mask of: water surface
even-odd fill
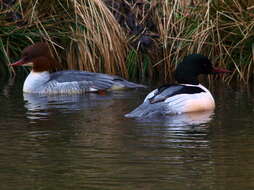
[[[254,183],[254,96],[254,92],[252,88],[231,86],[216,82],[209,87],[214,95],[217,106],[214,112],[176,116],[171,116],[149,120],[136,120],[124,118],[123,115],[136,107],[143,99],[149,90],[134,90],[115,93],[109,93],[103,96],[95,94],[68,96],[45,96],[23,95],[22,90],[23,79],[8,82],[4,81],[0,82],[0,182],[0,189],[7,190],[15,189],[22,190],[39,190],[57,189],[62,190],[77,189],[117,189],[173,190],[224,189],[254,189]]]

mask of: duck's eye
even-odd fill
[[[29,57],[27,56],[23,56],[23,61],[27,62],[28,60],[29,62]]]

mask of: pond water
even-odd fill
[[[93,94],[78,96],[59,96],[55,97],[23,95],[22,90],[23,78],[0,83],[0,189],[7,190],[17,189],[22,190],[51,190],[55,189],[64,190],[74,189],[111,190],[136,190],[169,190],[195,190],[254,189],[254,92],[253,88],[232,86],[216,82],[209,87],[214,95],[217,106],[214,112],[199,113],[186,115],[172,116],[150,120],[136,120],[124,118],[123,115],[139,105],[149,90],[138,90],[125,91],[103,95]]]

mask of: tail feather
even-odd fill
[[[129,113],[124,115],[126,116],[124,117],[131,118],[139,118],[143,117],[141,118],[151,117],[153,115],[162,113],[160,112],[161,110],[161,104],[150,104],[150,103],[146,101],[147,102],[144,102],[139,106],[135,109]]]
[[[133,88],[147,88],[147,86],[140,84],[139,84],[125,80],[116,80],[115,82],[114,80],[114,84],[112,88],[113,89],[118,89]]]

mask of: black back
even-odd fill
[[[161,102],[170,97],[172,97],[176,95],[183,94],[194,94],[198,93],[205,92],[204,90],[197,86],[190,86],[174,84],[170,84],[172,85],[164,85],[158,88],[157,91],[153,97],[149,99],[150,103],[152,104],[156,103]]]

